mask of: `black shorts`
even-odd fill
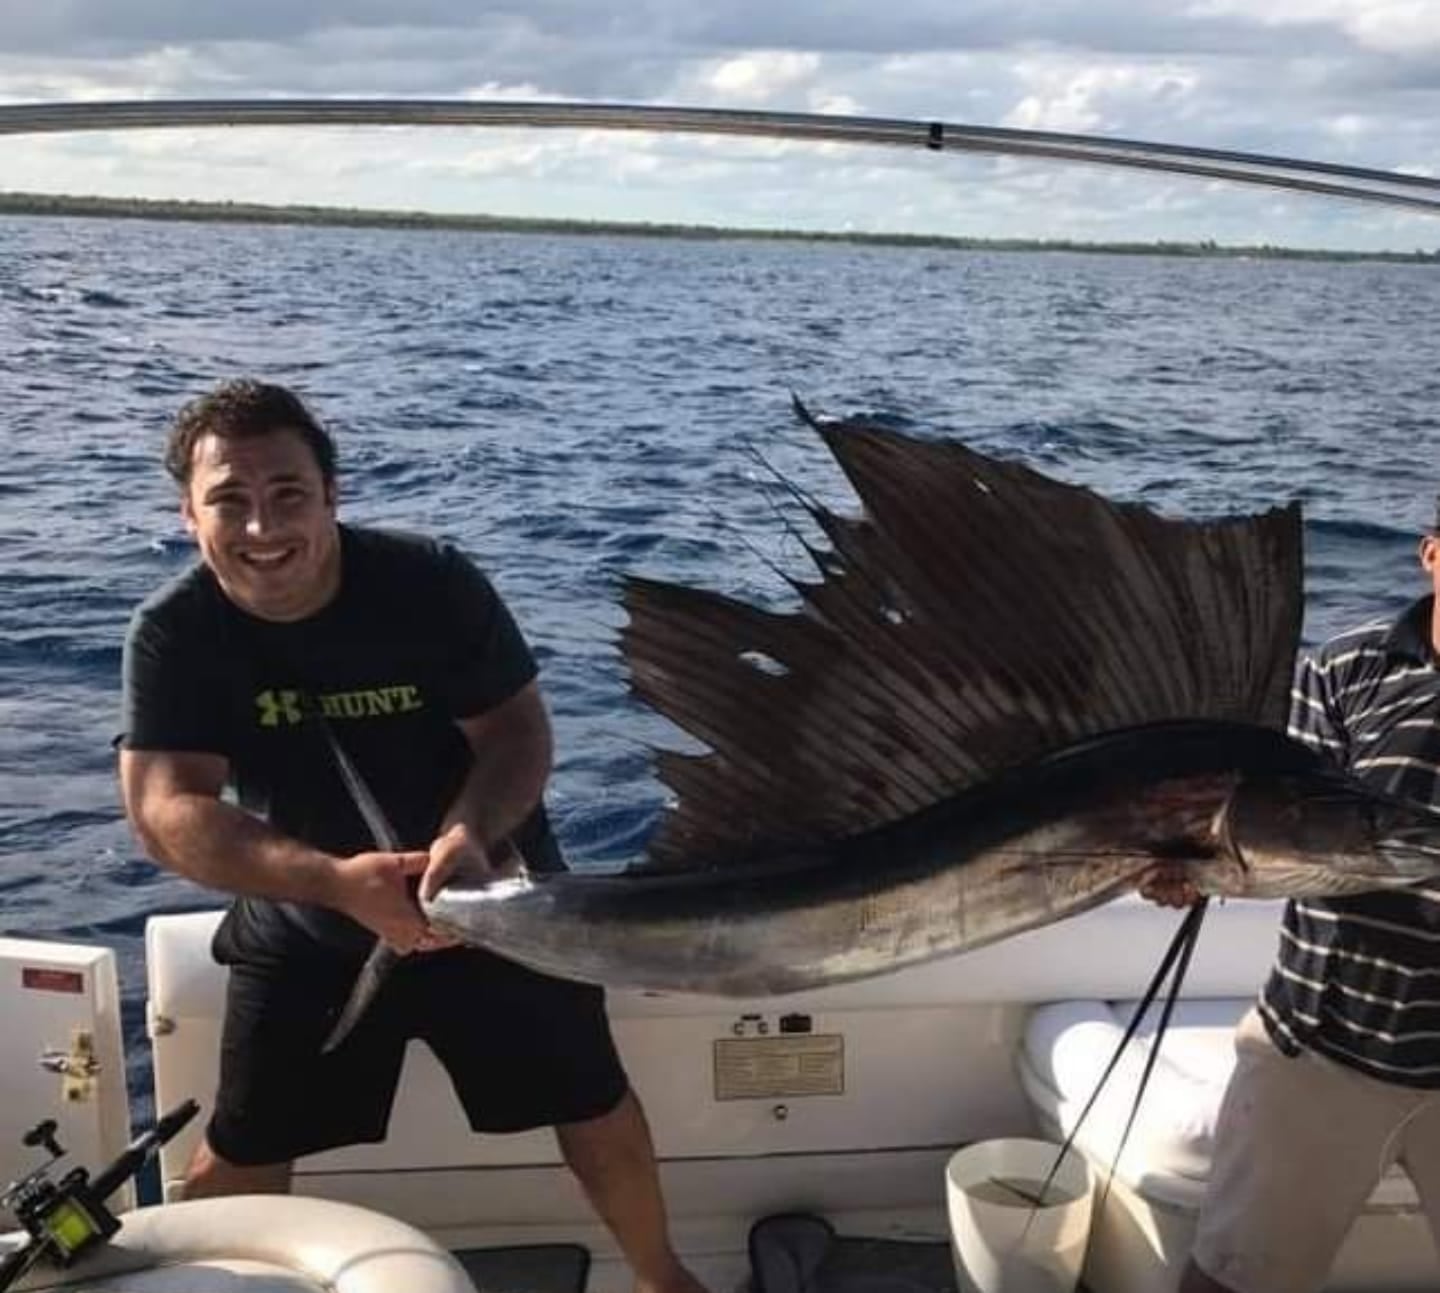
[[[595,1118],[616,1107],[629,1085],[612,1042],[601,988],[545,976],[478,949],[467,947],[405,957],[395,968],[368,1011],[345,1041],[327,1056],[319,1050],[352,987],[357,967],[349,958],[338,964],[319,956],[231,960],[218,1092],[207,1135],[214,1152],[236,1165],[272,1164],[347,1144],[383,1141],[408,1039],[425,1040],[447,1071],[475,1132],[508,1132]]]

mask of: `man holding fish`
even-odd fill
[[[622,646],[635,692],[703,742],[704,754],[665,752],[657,771],[674,792],[640,865],[619,876],[543,875],[549,846],[535,812],[550,753],[528,654],[489,585],[455,555],[336,526],[332,461],[303,410],[246,387],[237,397],[269,411],[218,423],[206,401],[179,420],[172,462],[203,565],[140,610],[127,649],[126,803],[150,851],[183,874],[244,895],[222,930],[219,951],[234,963],[222,1103],[195,1171],[197,1189],[284,1188],[294,1153],[380,1134],[394,1075],[393,1037],[414,1026],[484,1083],[484,1035],[399,989],[473,954],[439,947],[449,935],[542,973],[564,1028],[528,1029],[522,1072],[566,1107],[561,1144],[649,1290],[694,1290],[668,1245],[644,1120],[614,1060],[598,1001],[569,981],[751,996],[829,985],[970,949],[1087,909],[1143,884],[1165,891],[1161,861],[1179,869],[1169,895],[1360,897],[1344,928],[1424,921],[1422,883],[1440,885],[1440,814],[1423,806],[1433,796],[1433,622],[1320,658],[1298,742],[1283,734],[1303,605],[1299,508],[1215,521],[1169,520],[950,442],[908,436],[875,422],[809,422],[841,464],[864,509],[846,518],[797,493],[830,547],[808,547],[821,578],[794,584],[799,611],[754,607],[716,593],[631,578]],[[1347,1072],[1342,1038],[1299,977],[1329,983],[1347,957],[1387,958],[1327,937],[1340,906],[1315,902],[1266,998],[1267,1022],[1287,1043]],[[279,1030],[311,1072],[328,1062],[321,1043],[359,1019],[335,1059],[385,1038],[387,1060],[364,1066],[381,1095],[342,1129],[314,1104],[279,1124],[258,1094],[294,1087],[290,1068],[263,1070],[245,1040]],[[1358,1050],[1374,1087],[1410,1093],[1440,1075],[1440,1059],[1400,1063],[1387,1019]],[[325,1007],[297,1012],[267,929],[294,933],[307,980],[325,965]],[[1280,1187],[1233,1153],[1237,1197],[1283,1236]],[[1428,1106],[1420,1096],[1376,1152],[1416,1164]],[[1384,1010],[1425,1009],[1423,935]],[[425,742],[447,741],[462,757],[433,754],[418,814],[411,800]],[[1227,1226],[1218,1208],[1202,1231],[1201,1266],[1224,1279],[1232,1270],[1205,1246]],[[1386,742],[1372,767],[1348,744],[1343,769],[1322,753],[1372,735]],[[386,981],[394,952],[364,954],[363,926],[413,957]],[[530,873],[498,879],[501,842],[513,834]],[[366,787],[377,770],[391,786],[398,833]],[[542,1042],[583,1037],[578,1072]],[[276,1135],[293,1137],[237,1152],[236,1126]],[[1404,721],[1372,698],[1391,682],[1404,689]],[[382,651],[386,671],[355,671],[356,643]],[[328,950],[316,924],[350,931],[347,956]],[[1236,1284],[1240,1293],[1307,1285],[1270,1283],[1268,1267]],[[220,799],[227,778],[267,824]],[[474,1124],[485,1127],[488,1104],[460,1085]],[[344,828],[309,809],[327,794]],[[366,610],[379,588],[390,601],[383,617]],[[1421,552],[1433,578],[1438,558],[1433,535]],[[1396,778],[1419,760],[1425,786]],[[1348,1199],[1331,1211],[1338,1244]],[[407,886],[418,875],[425,924]],[[1361,1003],[1371,987],[1342,978]]]
[[[1208,1196],[1180,1293],[1304,1293],[1321,1288],[1344,1238],[1381,1176],[1398,1161],[1412,1179],[1433,1235],[1440,1240],[1440,887],[1433,882],[1337,899],[1294,899],[1286,908],[1277,963],[1254,1008],[1236,1030],[1237,1062],[1218,1121]],[[1290,734],[1378,791],[1423,803],[1440,805],[1440,613],[1440,505],[1435,528],[1421,540],[1419,558],[1433,590],[1395,619],[1343,633],[1300,662],[1292,703]],[[1180,874],[1161,868],[1141,890],[1165,905],[1185,905],[1198,896]]]
[[[180,411],[165,456],[201,559],[138,609],[126,641],[121,780],[128,817],[150,854],[179,874],[237,896],[216,937],[216,957],[231,967],[216,1108],[187,1176],[186,1196],[287,1191],[296,1156],[383,1137],[407,1039],[423,1037],[448,1071],[474,1130],[502,1132],[553,1124],[565,1158],[632,1266],[640,1293],[704,1293],[671,1249],[648,1127],[612,1045],[601,989],[540,974],[433,932],[417,904],[460,869],[482,882],[516,869],[516,850],[535,873],[563,868],[540,801],[551,763],[551,735],[532,657],[511,616],[485,576],[449,545],[337,523],[334,443],[299,399],[281,386],[228,381]],[[401,955],[367,1014],[332,1052],[323,1047],[369,946],[377,940]]]

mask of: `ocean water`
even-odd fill
[[[1440,315],[1440,272],[1429,266],[977,252],[793,243],[258,227],[0,218],[0,933],[106,941],[119,951],[137,1114],[149,1113],[140,940],[147,915],[218,904],[141,857],[118,812],[112,754],[123,630],[134,603],[194,557],[158,459],[168,420],[180,402],[223,377],[249,373],[296,386],[338,435],[342,458],[342,514],[353,520],[435,532],[457,540],[488,567],[538,653],[559,744],[551,804],[572,864],[615,865],[638,854],[662,799],[647,748],[668,731],[629,697],[615,643],[618,579],[633,571],[774,602],[784,597],[775,567],[800,569],[772,479],[776,471],[835,503],[847,494],[816,440],[789,413],[792,391],[821,413],[875,413],[919,434],[947,435],[1173,515],[1233,514],[1299,498],[1307,511],[1307,639],[1397,608],[1422,589],[1413,553],[1440,482],[1432,321]]]

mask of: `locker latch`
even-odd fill
[[[42,1068],[62,1076],[62,1098],[68,1102],[78,1102],[93,1099],[100,1066],[95,1050],[93,1034],[89,1030],[77,1029],[72,1033],[69,1051],[51,1050],[44,1051],[39,1061]]]

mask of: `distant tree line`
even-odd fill
[[[1193,257],[1259,258],[1330,261],[1440,262],[1440,250],[1378,251],[1300,249],[1274,245],[1223,245],[1213,241],[1091,242],[1066,239],[983,238],[920,234],[734,228],[687,224],[506,217],[298,205],[276,206],[252,203],[97,197],[0,192],[0,215],[56,216],[286,225],[313,225],[415,230],[446,230],[705,239],[785,240],[991,251],[1062,252]]]

